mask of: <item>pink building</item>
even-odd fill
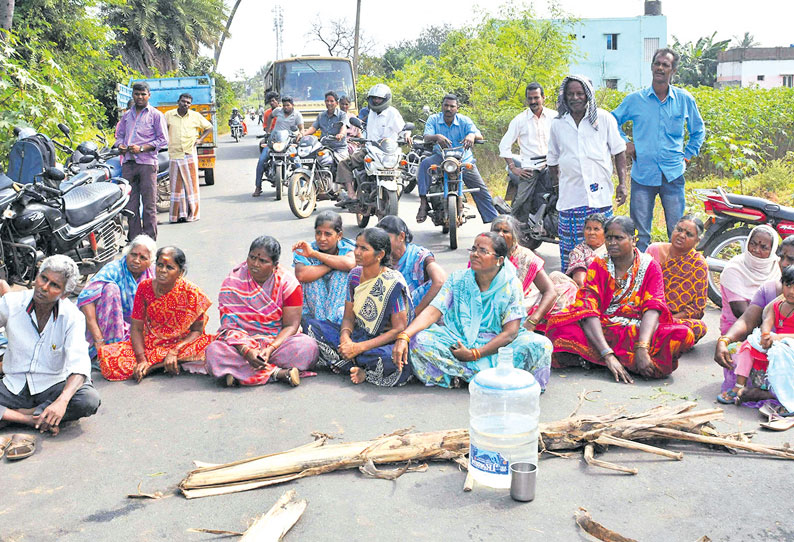
[[[794,47],[780,47],[760,48],[742,48],[730,49],[719,53],[717,71],[717,88],[729,86],[768,88],[781,87],[794,87]]]

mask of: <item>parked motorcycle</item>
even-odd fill
[[[335,181],[336,171],[332,150],[325,145],[335,139],[327,135],[320,139],[313,135],[309,135],[301,138],[293,158],[297,158],[297,166],[290,175],[288,186],[288,200],[290,208],[294,215],[299,218],[306,218],[311,215],[315,208],[317,200],[337,199],[341,188]]]
[[[744,250],[751,228],[760,224],[769,224],[784,238],[794,233],[794,208],[780,205],[764,198],[728,193],[721,187],[714,189],[698,189],[693,192],[703,202],[705,211],[710,216],[706,223],[706,231],[697,248],[702,251],[709,266],[708,297],[719,306],[723,306],[719,285],[719,276],[727,261]]]
[[[364,138],[350,137],[350,140],[364,145],[366,150],[363,169],[358,168],[353,170],[353,176],[358,202],[347,208],[356,213],[358,226],[366,227],[371,216],[376,215],[379,219],[387,215],[398,215],[398,202],[401,186],[401,172],[399,168],[401,160],[401,151],[396,139],[384,138],[379,141],[375,141]],[[352,117],[349,122],[354,126],[361,128],[362,124],[358,118]],[[407,123],[403,131],[410,131],[415,127],[412,123]]]
[[[296,148],[292,141],[297,135],[297,131],[290,132],[289,130],[275,130],[268,138],[268,145],[269,149],[268,160],[265,166],[264,178],[270,182],[274,187],[276,192],[275,197],[277,201],[282,199],[283,188],[288,182],[294,168],[296,167],[294,158],[291,155],[295,154]],[[267,134],[258,137],[268,137]]]
[[[424,142],[423,136],[416,136],[412,138],[411,149],[407,154],[405,158],[405,164],[401,166],[403,185],[403,193],[409,193],[413,191],[417,184],[418,178],[419,165],[423,159],[433,154],[433,144]]]
[[[20,284],[30,287],[37,273],[38,263],[45,257],[55,254],[66,254],[76,262],[82,275],[90,275],[115,258],[126,239],[121,217],[129,198],[130,186],[124,179],[76,186],[64,192],[58,188],[65,177],[64,171],[49,166],[29,185],[15,185],[9,177],[0,174],[0,277],[11,283]]]
[[[464,188],[463,177],[463,170],[474,168],[472,163],[463,163],[464,146],[442,148],[442,161],[440,165],[433,164],[429,168],[430,184],[427,196],[430,209],[428,214],[435,225],[442,227],[442,232],[449,235],[450,248],[454,250],[458,245],[457,233],[458,227],[465,223],[468,219],[477,216],[469,212],[463,202],[464,194],[477,191],[477,187],[473,189]],[[485,140],[475,140],[478,145]]]
[[[230,121],[231,136],[234,138],[235,142],[239,142],[239,139],[243,137],[243,128],[242,121],[236,117]]]

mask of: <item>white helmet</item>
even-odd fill
[[[378,83],[369,90],[367,97],[367,101],[369,109],[377,113],[381,113],[388,108],[391,104],[392,93],[390,89],[386,84]],[[378,105],[374,105],[372,99],[373,98],[381,98],[384,100]]]

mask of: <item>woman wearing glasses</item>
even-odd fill
[[[408,360],[408,350],[414,373],[424,384],[446,387],[459,387],[463,381],[468,382],[481,370],[495,366],[497,352],[500,347],[509,345],[513,350],[513,366],[532,372],[543,390],[549,380],[552,348],[551,342],[541,335],[527,331],[521,325],[527,314],[523,302],[523,289],[514,266],[507,260],[508,250],[505,240],[496,233],[490,232],[478,235],[470,252],[470,268],[454,272],[446,281],[433,301],[397,338],[393,351],[393,359],[398,363]],[[443,316],[444,327],[435,323]]]

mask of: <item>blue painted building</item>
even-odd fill
[[[571,62],[570,73],[581,74],[590,78],[596,88],[604,87],[615,88],[622,90],[634,90],[651,85],[651,63],[653,54],[656,50],[667,46],[667,19],[661,12],[661,0],[647,0],[645,4],[645,15],[633,17],[582,19],[574,27],[575,40],[578,47],[579,57]]]

